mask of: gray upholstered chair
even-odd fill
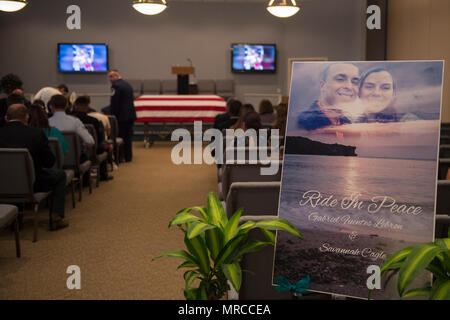
[[[116,117],[112,115],[109,115],[108,117],[110,121],[111,128],[111,132],[110,139],[107,141],[113,144],[114,159],[117,165],[119,165],[124,154],[124,142],[122,138],[118,136],[118,122]]]
[[[64,170],[69,169],[74,171],[74,178],[78,185],[79,191],[79,201],[83,200],[82,199],[83,175],[91,169],[92,162],[89,160],[80,163],[81,153],[81,144],[79,136],[74,132],[62,132],[62,133],[68,145],[69,152],[64,156],[63,168]],[[88,179],[89,187],[89,192],[92,192],[91,178]]]
[[[97,154],[98,146],[98,138],[97,133],[94,126],[91,124],[85,124],[85,126],[94,139],[94,145],[92,154],[91,158],[92,164],[92,169],[96,169],[96,187],[100,186],[99,185],[100,177],[100,166],[102,163],[107,161],[108,157],[108,155],[106,151],[102,152],[101,154]]]
[[[243,214],[248,216],[253,215],[257,215],[257,216],[278,214],[278,208],[280,188],[280,182],[235,182],[231,184],[226,200],[226,212],[229,219],[239,208],[244,207]]]
[[[56,138],[48,138],[50,148],[55,156],[56,160],[55,163],[54,168],[63,169],[63,165],[64,159],[63,153],[59,140]],[[75,190],[74,175],[74,171],[70,169],[65,169],[66,177],[66,186],[70,186],[72,199],[72,207],[75,208]]]
[[[16,248],[16,255],[18,258],[21,256],[20,241],[19,233],[18,218],[18,209],[17,207],[12,205],[0,204],[0,229],[3,228],[7,227],[13,223],[14,225],[15,238]]]
[[[136,98],[142,94],[142,82],[141,80],[133,79],[129,79],[131,80],[127,80],[127,81],[131,86],[133,89],[133,93]]]
[[[197,82],[198,94],[214,94],[216,93],[215,82],[214,80],[198,80]]]
[[[170,95],[177,94],[178,91],[177,86],[177,80],[173,80],[172,79],[168,80],[162,80],[161,82],[161,86],[162,94],[168,94]]]
[[[34,214],[34,229],[33,242],[37,241],[38,224],[37,215],[40,203],[48,198],[51,192],[34,193],[33,188],[35,180],[35,174],[33,160],[27,149],[15,148],[0,148],[0,203],[17,204],[32,203]],[[50,228],[52,228],[52,213],[50,205],[49,216]]]
[[[216,94],[220,96],[226,100],[231,97],[234,96],[234,81],[232,80],[216,80]]]
[[[219,196],[221,200],[227,199],[228,191],[232,183],[237,182],[258,182],[281,181],[281,175],[282,163],[278,160],[270,160],[269,163],[259,163],[253,164],[248,161],[245,162],[245,164],[226,163],[224,167],[222,176],[222,180],[219,184]],[[265,170],[271,166],[276,168],[278,167],[276,174],[272,175],[265,175],[261,174],[262,167]]]
[[[159,95],[161,92],[161,84],[160,80],[145,79],[142,84],[143,94],[146,95]]]

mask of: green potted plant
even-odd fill
[[[229,220],[224,209],[217,196],[212,192],[208,194],[206,207],[189,207],[178,212],[169,224],[169,228],[176,224],[185,235],[184,240],[186,250],[178,250],[165,252],[157,256],[153,260],[165,256],[179,258],[186,260],[177,268],[189,268],[184,274],[185,284],[184,295],[187,300],[203,299],[214,300],[222,298],[229,289],[228,280],[238,293],[240,289],[242,277],[240,263],[242,257],[249,252],[255,252],[275,242],[275,235],[273,231],[283,230],[295,235],[299,238],[303,237],[288,220],[278,218],[256,222],[248,221],[239,226],[239,220],[243,212],[243,207],[236,211]],[[266,236],[267,241],[248,240],[249,231],[258,227]],[[193,284],[196,279],[200,280],[198,287],[192,288]],[[194,215],[190,211],[197,211],[200,215]]]
[[[381,276],[384,276],[390,270],[398,271],[397,289],[400,297],[404,298],[416,296],[427,296],[431,300],[450,300],[450,228],[449,230],[449,238],[437,239],[433,242],[420,244],[415,246],[407,247],[397,252],[387,259],[381,269]],[[431,287],[420,288],[416,288],[406,291],[408,287],[417,276],[424,270],[431,272],[434,276],[434,280]]]

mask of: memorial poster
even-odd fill
[[[434,240],[435,203],[442,91],[443,61],[383,61],[379,62],[296,62],[293,66],[279,208],[279,217],[289,219],[305,238],[298,240],[286,233],[278,232],[276,240],[273,279],[281,275],[293,283],[306,276],[310,276],[309,290],[361,298],[368,298],[367,268],[372,265],[381,266],[388,256],[405,247]],[[373,299],[398,299],[395,279],[386,284],[383,277],[381,289],[373,291]],[[424,286],[431,281],[431,277],[425,274],[410,288]]]

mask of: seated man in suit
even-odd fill
[[[75,100],[73,109],[74,111],[72,115],[78,118],[84,124],[91,124],[94,126],[97,136],[97,141],[98,145],[96,151],[98,155],[106,151],[105,144],[105,130],[102,122],[95,118],[89,115],[90,109],[90,100],[88,96],[80,96]],[[107,165],[106,161],[100,164],[100,180],[110,180],[113,178],[112,176],[108,177]]]
[[[223,114],[220,114],[215,117],[213,128],[219,129],[221,132],[223,129],[227,129],[229,128],[237,122],[242,104],[239,100],[231,99],[227,101],[227,112]]]
[[[45,192],[52,191],[52,200],[53,222],[52,231],[69,226],[65,215],[66,175],[63,170],[50,168],[55,164],[55,158],[49,146],[48,140],[44,133],[41,129],[28,127],[29,114],[27,108],[22,104],[13,104],[8,108],[6,116],[6,123],[4,127],[0,129],[0,148],[27,148],[33,159],[35,174],[34,192]]]

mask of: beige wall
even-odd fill
[[[450,0],[389,0],[388,9],[387,60],[445,60],[443,100],[441,117],[443,122],[450,122],[450,10]]]

